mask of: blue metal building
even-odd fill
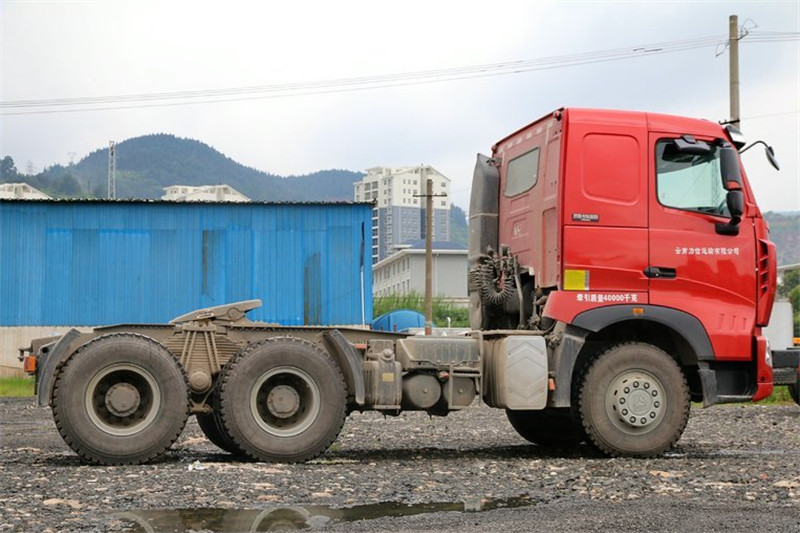
[[[256,298],[263,300],[263,307],[250,313],[251,319],[290,325],[345,324],[369,323],[372,318],[372,276],[370,259],[364,260],[365,236],[371,236],[372,207],[365,204],[178,203],[135,201],[0,201],[0,326],[102,325],[120,323],[160,323],[197,308]]]

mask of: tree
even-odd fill
[[[795,269],[793,270],[787,270],[783,276],[782,283],[778,287],[778,292],[779,296],[788,297],[796,287],[800,286],[800,269]]]
[[[58,192],[64,195],[73,197],[79,195],[83,192],[79,182],[70,172],[62,176],[55,185]]]
[[[5,156],[0,162],[0,182],[15,182],[18,178],[18,173],[17,169],[13,160],[10,156]]]
[[[458,206],[451,203],[450,215],[451,231],[451,236],[449,240],[466,245],[468,244],[468,237],[469,233],[466,213]]]
[[[791,303],[793,312],[794,336],[800,336],[800,269],[784,271],[782,283],[778,287],[778,296],[787,298]]]

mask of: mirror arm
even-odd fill
[[[765,147],[765,151],[767,158],[769,162],[776,170],[780,171],[780,166],[775,156],[774,151],[772,147],[762,140],[758,140],[740,150],[739,154],[743,153],[747,150],[758,144],[763,144]]]
[[[759,144],[763,144],[765,147],[769,148],[769,144],[768,146],[767,143],[762,140],[759,140],[754,142],[740,150],[739,151],[740,155],[741,154],[753,147]]]
[[[739,229],[738,220],[735,225],[732,218],[731,221],[728,223],[719,222],[715,224],[715,230],[717,234],[729,236],[735,236],[739,234]]]

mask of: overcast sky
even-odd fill
[[[301,174],[334,167],[360,171],[370,167],[430,164],[452,179],[453,202],[466,208],[475,156],[512,131],[561,106],[634,109],[720,120],[728,118],[728,55],[724,48],[731,13],[751,32],[740,43],[742,129],[749,140],[763,139],[774,146],[783,170],[774,173],[757,147],[742,156],[762,210],[800,210],[800,9],[800,2],[665,2],[353,1],[172,2],[122,1],[1,1],[0,6],[0,101],[9,102],[269,87],[269,93],[223,91],[222,102],[140,108],[166,102],[137,99],[96,104],[88,107],[136,107],[132,109],[82,110],[72,105],[55,108],[3,108],[0,127],[0,155],[13,157],[19,170],[68,163],[72,152],[76,161],[114,141],[152,133],[169,133],[205,142],[242,164],[280,175]],[[446,69],[554,57],[557,68],[433,83]],[[345,92],[340,82],[319,90],[301,84],[303,95],[274,86],[418,72],[436,71],[422,82],[372,90],[359,82]],[[591,59],[591,53],[618,49],[629,51],[622,60],[563,67],[565,55]],[[710,37],[710,45],[665,53],[677,41],[695,42]],[[794,39],[776,41],[772,32],[794,32]],[[53,109],[72,112],[18,114]]]

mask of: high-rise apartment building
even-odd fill
[[[423,165],[412,167],[378,167],[367,169],[367,174],[358,182],[354,183],[354,192],[355,202],[374,202],[372,245],[372,260],[376,263],[392,254],[394,246],[425,238],[426,228],[426,183],[428,178],[433,179],[433,241],[450,241],[450,180],[430,166]]]

